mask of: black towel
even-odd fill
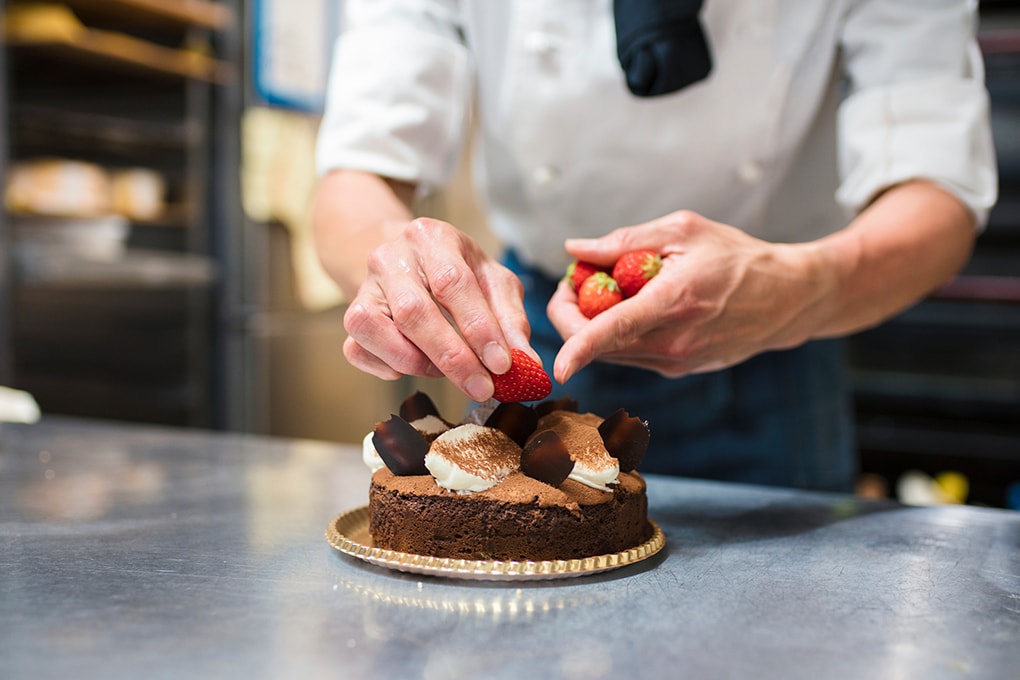
[[[671,93],[707,77],[711,70],[712,62],[706,38],[698,16],[703,0],[614,0],[614,16],[616,27],[618,57],[625,72],[628,87],[635,96],[648,97]]]

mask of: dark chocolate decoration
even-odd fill
[[[574,463],[565,445],[557,433],[551,430],[546,430],[535,436],[522,451],[520,468],[523,473],[528,476],[553,486],[558,486],[566,480],[574,468]]]
[[[637,468],[646,453],[650,438],[647,423],[629,415],[624,409],[619,409],[599,425],[598,429],[609,455],[618,460],[621,472],[629,472]]]
[[[529,437],[536,429],[538,425],[538,415],[534,409],[519,402],[502,402],[485,421],[485,426],[501,430],[509,437],[520,446],[523,447]]]
[[[579,406],[577,401],[569,397],[565,397],[555,400],[545,400],[534,407],[539,417],[542,417],[554,411],[561,410],[563,411],[578,412]]]
[[[423,462],[430,446],[424,436],[405,420],[396,415],[391,415],[390,419],[377,424],[372,438],[373,444],[388,469],[397,476],[425,475],[430,473]]]
[[[400,406],[399,414],[401,418],[410,423],[430,415],[440,417],[439,411],[429,396],[419,390],[406,398]]]

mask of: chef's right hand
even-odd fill
[[[367,277],[345,313],[344,323],[348,336],[344,343],[344,355],[355,367],[383,379],[394,380],[403,375],[446,377],[470,398],[481,402],[492,396],[493,386],[490,373],[502,374],[510,368],[510,347],[527,349],[530,330],[523,307],[523,289],[518,278],[486,253],[473,239],[446,222],[421,217],[408,223],[397,237],[377,248],[369,257]]]

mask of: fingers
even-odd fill
[[[500,324],[487,296],[492,290],[484,291],[475,270],[483,260],[475,248],[474,243],[448,225],[432,220],[416,220],[407,230],[408,251],[398,253],[404,258],[380,267],[380,279],[394,322],[406,338],[423,352],[436,367],[472,399],[485,400],[493,393],[490,372],[502,373],[510,368],[509,349]]]
[[[619,228],[602,237],[594,239],[566,239],[565,247],[569,254],[578,259],[603,265],[611,265],[623,254],[634,250],[649,249],[664,255],[678,251],[678,244],[683,242],[686,232],[711,222],[693,211],[682,210],[643,224]]]
[[[422,219],[414,222],[409,230],[410,236],[417,246],[418,263],[428,292],[440,309],[440,314],[449,317],[460,336],[480,362],[480,367],[502,374],[510,367],[509,347],[494,309],[500,302],[506,302],[504,290],[505,280],[494,281],[486,266],[490,261],[471,240],[445,223]],[[437,319],[431,314],[420,319],[425,323],[418,326],[416,316],[409,317],[407,327],[401,326],[412,340],[425,349],[435,340],[453,346],[447,332],[436,325]],[[449,376],[448,366],[441,357],[432,356],[437,366]],[[519,288],[515,307],[521,308]]]
[[[523,309],[521,285],[515,276],[484,253],[471,239],[444,222],[422,219],[411,222],[400,237],[375,250],[369,261],[369,277],[344,316],[351,342],[345,343],[344,354],[355,366],[386,380],[401,375],[444,375],[472,399],[483,401],[491,396],[493,388],[490,372],[502,373],[510,368],[509,346],[528,348],[529,327]]]
[[[368,351],[350,336],[345,339],[343,346],[343,352],[348,361],[356,368],[384,380],[395,380],[400,378],[403,374],[397,371]]]
[[[556,314],[555,324],[558,330],[562,327],[567,332],[574,330],[565,340],[554,362],[553,375],[562,384],[579,370],[601,356],[631,346],[646,333],[659,326],[664,319],[665,307],[662,299],[654,289],[648,291],[642,290],[642,295],[627,299],[584,323],[580,323],[564,308],[550,306],[550,314]],[[646,285],[646,289],[651,288],[655,280]]]
[[[358,368],[384,379],[391,380],[403,375],[429,376],[432,361],[399,331],[389,314],[388,307],[380,297],[370,294],[363,289],[349,306],[344,316],[344,325],[349,335],[344,344],[344,356]]]
[[[582,314],[577,304],[577,295],[569,283],[560,282],[554,294],[547,305],[546,312],[551,323],[563,339],[568,339],[589,323],[589,319]]]
[[[530,346],[530,325],[523,304],[523,287],[519,278],[504,266],[490,259],[486,259],[476,267],[478,282],[485,297],[498,322],[508,347],[521,349],[532,355],[537,360],[538,356]],[[504,371],[491,367],[497,374]]]

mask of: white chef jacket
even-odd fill
[[[345,30],[337,42],[317,149],[317,171],[351,167],[433,188],[448,182],[463,149],[472,111],[478,111],[475,172],[494,232],[526,262],[559,277],[569,260],[561,244],[566,237],[593,237],[681,209],[690,209],[769,241],[797,242],[814,239],[841,228],[881,190],[909,178],[928,178],[957,195],[983,224],[996,196],[997,178],[981,56],[975,40],[976,1],[958,0],[707,0],[701,14],[714,62],[709,78],[665,97],[639,98],[629,93],[617,58],[611,0],[518,1],[474,0],[347,0]]]

